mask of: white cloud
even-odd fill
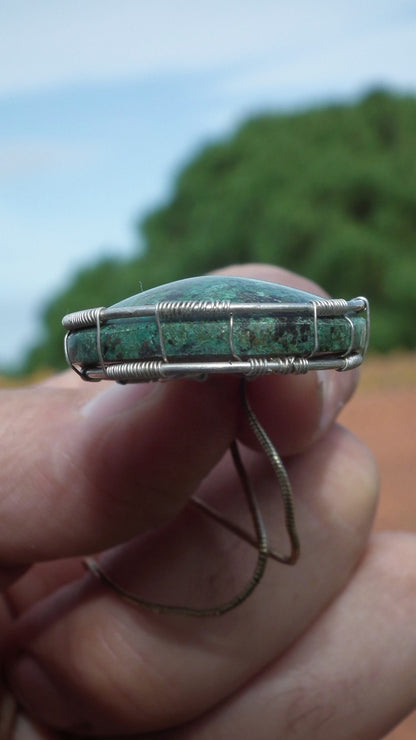
[[[2,31],[2,42],[0,46],[0,92],[34,89],[69,82],[102,81],[142,75],[153,72],[182,70],[231,61],[237,57],[259,51],[274,33],[275,5],[269,0],[263,0],[263,5],[271,16],[269,28],[261,19],[257,5],[232,0],[225,4],[215,0],[208,6],[184,1],[155,0],[151,3],[141,1],[125,0],[119,4],[111,0],[93,0],[58,3],[53,0],[9,0],[0,8],[0,27]]]
[[[269,60],[250,67],[248,71],[227,75],[218,86],[218,91],[225,95],[241,96],[274,92],[276,96],[286,97],[288,89],[292,91],[295,97],[299,98],[299,91],[308,98],[308,89],[313,96],[317,91],[342,94],[355,92],[364,86],[374,84],[392,85],[404,89],[416,89],[416,19],[391,28],[378,28],[365,34],[344,32],[341,40],[326,36],[318,45],[315,38],[304,47],[302,55],[294,52],[278,62]]]
[[[0,140],[0,183],[3,181],[7,183],[12,179],[32,174],[49,173],[64,170],[68,173],[75,168],[84,170],[91,165],[96,154],[93,150],[91,144],[84,145],[41,138],[10,138],[4,141]]]
[[[213,0],[209,3],[199,3],[189,0],[153,0],[151,4],[146,0],[70,0],[58,3],[54,0],[3,0],[0,7],[0,94],[9,94],[70,83],[103,82],[165,72],[191,71],[264,58],[272,54],[285,65],[288,56],[295,54],[301,61],[305,49],[326,39],[342,40],[343,34],[357,33],[382,25],[389,27],[391,20],[412,10],[410,0],[351,0],[344,2],[297,0]]]

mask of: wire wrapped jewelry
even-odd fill
[[[262,579],[269,557],[285,564],[294,564],[298,559],[300,548],[296,525],[292,490],[285,466],[250,405],[246,394],[245,381],[269,374],[301,374],[320,369],[348,370],[360,366],[367,349],[369,338],[369,306],[366,298],[360,297],[351,300],[329,299],[289,287],[252,279],[222,276],[206,276],[178,281],[151,289],[111,306],[82,310],[64,316],[66,360],[85,381],[113,380],[122,383],[158,381],[179,378],[203,379],[212,374],[241,375],[241,400],[251,428],[269,460],[279,483],[290,549],[284,555],[271,548],[256,496],[250,483],[235,440],[231,446],[231,453],[250,511],[255,532],[254,537],[231,522],[206,502],[194,497],[190,503],[257,549],[257,561],[251,578],[239,593],[222,604],[205,608],[163,604],[147,600],[127,591],[112,580],[92,557],[85,560],[87,567],[118,594],[131,602],[159,613],[193,616],[212,616],[225,614],[248,598]]]

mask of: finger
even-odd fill
[[[41,387],[60,389],[80,389],[80,379],[78,375],[71,370],[67,370],[57,374],[45,377],[38,385]],[[88,389],[90,393],[103,391],[101,390],[99,385],[95,384]]]
[[[4,567],[97,550],[128,538],[173,516],[184,504],[198,483],[222,455],[235,435],[237,402],[224,382],[206,382],[203,395],[197,383],[178,383],[125,387],[115,386],[92,399],[88,388],[79,391],[40,387],[2,394],[0,401],[4,423],[0,458],[0,562]]]
[[[62,586],[82,578],[85,574],[85,567],[79,557],[63,559],[38,563],[27,569],[24,574],[4,591],[3,596],[8,602],[14,618],[42,599],[58,590]]]
[[[248,739],[269,740],[280,737],[290,740],[301,737],[323,740],[346,740],[350,738],[379,740],[416,707],[416,644],[414,638],[414,626],[416,622],[416,578],[414,566],[416,555],[416,539],[413,534],[389,534],[376,535],[364,560],[353,579],[320,619],[292,648],[289,652],[228,701],[200,720],[166,736],[173,740]]]
[[[12,733],[15,723],[17,707],[15,698],[3,684],[3,680],[0,683],[0,738],[6,740],[13,737]]]
[[[62,730],[74,726],[96,732],[142,732],[177,725],[203,713],[244,684],[273,658],[284,652],[346,583],[364,547],[374,511],[377,484],[374,464],[362,445],[344,431],[336,427],[317,446],[291,461],[291,474],[297,494],[297,515],[303,543],[303,558],[293,570],[270,562],[265,578],[252,597],[238,609],[221,618],[203,620],[155,615],[131,607],[90,579],[65,588],[27,614],[16,626],[14,645],[15,656],[10,658],[9,679],[23,704],[38,718]],[[249,559],[245,544],[235,545],[231,536],[192,510],[185,512],[152,543],[148,539],[115,555],[117,575],[133,591],[150,590],[150,598],[162,588],[184,588],[180,596],[201,599],[209,604],[216,600],[221,589],[235,590],[242,577],[240,565]],[[276,487],[261,456],[254,456],[261,461],[254,479],[262,500]],[[239,502],[233,513],[238,516]]]
[[[49,728],[39,726],[27,717],[19,713],[16,719],[13,734],[10,735],[10,740],[59,740],[61,736],[52,730],[48,729]]]
[[[359,368],[345,373],[326,370],[311,372],[305,375],[270,375],[248,385],[248,394],[251,402],[266,429],[270,433],[279,452],[284,455],[299,453],[327,431],[355,390],[359,377]],[[217,273],[259,279],[283,284],[322,296],[327,296],[326,292],[314,282],[287,270],[269,265],[258,264],[234,265]],[[245,426],[240,434],[242,440],[246,443],[255,444],[249,429]]]

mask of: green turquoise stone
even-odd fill
[[[131,307],[156,304],[162,301],[229,301],[237,303],[310,303],[323,297],[289,287],[259,280],[221,276],[205,276],[182,280],[157,287],[138,294],[117,303],[114,307]],[[286,314],[277,316],[235,316],[233,328],[234,351],[242,359],[254,358],[307,357],[314,351],[315,341],[313,314]],[[197,319],[166,320],[162,322],[163,342],[168,359],[173,361],[222,360],[231,359],[229,335],[230,320],[227,316],[211,319],[200,315]],[[101,345],[104,361],[110,363],[157,360],[162,359],[158,326],[154,316],[113,319],[103,323],[101,329]],[[319,355],[338,354],[359,348],[363,345],[366,326],[365,318],[352,312],[344,316],[319,317],[318,324]],[[67,342],[68,357],[71,362],[85,368],[96,366],[100,362],[97,350],[97,331],[95,326],[71,331]],[[353,343],[351,347],[351,321],[354,326]]]

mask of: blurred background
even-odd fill
[[[66,4],[50,0],[3,0],[0,6],[0,226],[1,273],[0,320],[0,371],[25,372],[63,367],[61,315],[81,307],[107,305],[143,288],[238,261],[259,260],[277,263],[317,280],[334,296],[369,295],[373,309],[372,350],[415,349],[416,273],[416,5],[408,0],[315,0],[257,0],[214,0],[209,3],[127,0],[73,0]]]
[[[373,447],[382,469],[382,500],[377,526],[416,529],[416,506],[414,500],[416,419],[416,4],[410,0],[255,0],[212,0],[208,3],[161,0],[72,0],[63,4],[50,0],[1,0],[0,11],[0,374],[5,385],[64,367],[62,314],[81,308],[109,304],[153,285],[206,271],[236,261],[268,261],[312,277],[335,297],[368,296],[373,310],[371,354],[364,367],[362,387],[342,418]],[[415,715],[388,736],[397,740],[416,738]]]

